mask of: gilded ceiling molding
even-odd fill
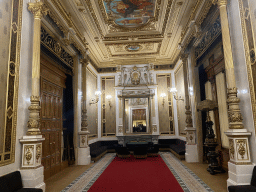
[[[161,38],[165,37],[161,34],[155,34],[153,35],[145,35],[133,36],[135,35],[127,36],[122,36],[108,37],[104,37],[103,43],[104,42],[111,41],[124,40],[128,40],[133,38],[137,38],[138,40],[142,39],[142,40],[144,39],[157,38]]]
[[[150,41],[138,42],[134,43],[136,42],[133,43],[129,42],[120,43],[116,42],[118,43],[112,43],[106,44],[106,46],[121,45],[134,44],[138,43],[136,44],[142,44],[157,43],[161,43],[161,41],[159,40],[157,41]]]
[[[190,17],[187,23],[183,29],[182,30],[182,37],[183,39],[189,29],[190,24],[194,19],[195,21],[196,14],[197,14],[199,9],[202,4],[203,1],[201,0],[197,0],[197,2],[194,8],[193,9],[192,14],[191,12]]]
[[[188,23],[190,23],[194,20],[195,20],[195,24],[198,28],[198,25],[199,27],[206,17],[210,9],[213,4],[213,1],[205,1],[205,3],[202,7],[202,0],[198,1],[195,7],[194,8],[193,12],[192,12],[189,20]],[[193,37],[198,35],[198,31],[197,31],[194,29],[190,30],[190,25],[186,25],[182,32],[180,44],[182,50],[185,50],[190,42],[193,38]],[[175,56],[175,60],[179,60],[176,58]],[[200,8],[201,6],[201,10]]]
[[[91,0],[85,0],[86,3],[88,7],[88,9],[91,15],[92,16],[98,30],[101,36],[104,37],[104,36],[103,32],[99,23],[96,15],[93,8],[92,3],[91,5]]]
[[[125,48],[126,51],[131,52],[136,52],[140,51],[143,47],[138,43],[130,43],[132,44],[128,44]],[[135,47],[139,47],[135,49],[128,49],[134,46]]]
[[[157,42],[159,43],[158,46],[157,51],[154,53],[144,53],[130,54],[124,54],[116,55],[112,55],[112,57],[134,57],[138,56],[151,55],[155,55],[159,54],[162,42]]]
[[[169,16],[171,8],[173,1],[174,0],[168,0],[167,11],[166,12],[164,21],[161,34],[164,35],[167,24],[167,23]]]
[[[87,43],[84,37],[83,37],[78,29],[73,22],[70,15],[67,13],[60,3],[59,0],[53,0],[55,1],[49,0],[45,1],[45,3],[49,10],[50,10],[49,15],[53,20],[59,28],[64,34],[66,34],[70,33],[70,29],[73,29],[74,31],[74,35],[73,33],[70,37],[71,42],[66,42],[69,43],[73,43],[74,45],[80,52],[84,50],[87,45]],[[57,10],[58,12],[62,18],[59,18],[59,16],[56,11]],[[64,23],[63,21],[64,19]]]

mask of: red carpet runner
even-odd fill
[[[89,192],[144,192],[163,192],[167,191],[176,192],[183,192],[183,191],[179,184],[165,163],[160,156],[156,157],[149,157],[146,159],[136,159],[132,157],[128,159],[123,159],[116,157],[96,181],[88,191]]]

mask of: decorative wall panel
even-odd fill
[[[256,125],[256,117],[255,119],[256,111],[256,60],[256,30],[256,25],[255,20],[256,22],[255,12],[252,7],[255,7],[255,2],[250,2],[247,0],[239,0],[240,13],[243,32],[244,45],[245,49],[246,60],[247,68],[248,78],[250,89],[251,100],[254,119],[254,125]]]
[[[170,92],[168,90],[171,86],[171,74],[160,74],[162,75],[157,75],[157,79],[158,89],[157,93],[158,93],[158,101],[159,121],[159,130],[161,135],[172,134],[174,134],[174,130],[173,113],[172,100],[172,96]],[[164,98],[159,95],[164,94],[163,93],[167,95]]]
[[[1,59],[0,68],[0,110],[0,166],[8,164],[13,163],[15,159],[16,126],[17,116],[17,104],[19,71],[19,63],[20,45],[21,23],[22,0],[2,0],[0,3],[0,29],[1,33],[0,40],[0,61]]]
[[[114,136],[116,133],[116,113],[115,94],[115,88],[114,90],[115,84],[115,78],[113,77],[102,77],[101,81],[102,85],[102,93],[101,97],[102,107],[102,136]],[[108,99],[106,97],[109,95],[112,97]]]
[[[226,148],[229,148],[228,138],[224,132],[225,132],[228,130],[229,126],[228,117],[228,113],[227,108],[228,110],[227,101],[227,95],[226,90],[227,90],[225,82],[225,78],[224,73],[220,73],[216,75],[216,84],[217,90],[218,106],[219,116],[220,130],[222,146]]]
[[[184,130],[186,125],[185,120],[186,122],[185,109],[185,102],[181,100],[177,100],[177,105],[178,121],[179,135],[184,136],[186,135],[186,132]],[[183,68],[183,64],[181,64],[177,70],[175,72],[175,84],[177,91],[177,96],[180,97],[180,95],[183,99],[185,97],[184,86],[184,79]]]
[[[90,132],[89,137],[90,138],[88,139],[97,137],[98,134],[97,133],[98,128],[97,123],[97,105],[90,105],[89,103],[91,98],[95,98],[95,91],[97,91],[97,76],[87,68],[86,80],[87,94],[87,105],[86,103],[87,109],[87,113],[88,131]]]

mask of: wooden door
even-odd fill
[[[43,146],[42,163],[44,167],[44,175],[46,179],[52,176],[61,170],[61,148],[62,126],[62,122],[63,94],[63,89],[65,86],[65,77],[66,77],[64,73],[53,66],[52,67],[52,63],[42,58],[41,61],[41,130],[42,134],[45,139]]]

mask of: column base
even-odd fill
[[[227,181],[227,186],[234,185],[250,185],[252,174],[252,170],[253,172],[254,165],[251,164],[247,165],[237,165],[233,163],[229,162],[228,163],[228,173],[229,177]]]
[[[198,155],[197,144],[193,144],[195,145],[186,145],[186,149],[185,158],[186,162],[190,163],[199,162],[198,157]]]
[[[44,174],[44,168],[42,165],[41,167],[34,169],[22,169],[20,170],[23,186],[25,188],[39,188],[43,190],[43,192],[45,192]]]
[[[89,165],[91,163],[90,148],[91,147],[87,147],[85,148],[78,148],[78,157],[77,164],[80,165]]]

